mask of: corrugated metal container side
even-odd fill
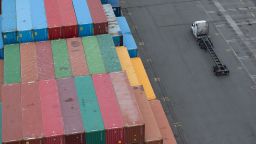
[[[57,84],[55,80],[42,80],[44,81],[39,81],[39,93],[41,101],[42,116],[43,126],[43,133],[44,137],[43,142],[45,144],[64,144],[64,129],[63,120],[61,112],[61,108],[60,103],[58,91]]]
[[[136,43],[134,39],[132,34],[123,34],[123,44],[126,48],[127,47],[130,57],[133,58],[138,56],[138,48]]]
[[[58,2],[59,11],[61,18],[63,26],[61,32],[63,37],[61,38],[67,38],[78,37],[78,26],[75,13],[73,6],[72,0],[57,0]]]
[[[108,25],[107,18],[105,14],[101,3],[100,0],[87,0],[88,5],[90,10],[93,21],[94,27],[94,34],[96,35],[103,34],[107,34],[108,32]]]
[[[17,23],[16,6],[16,0],[2,0],[2,27],[3,43],[6,44],[10,44],[17,43]]]
[[[22,122],[21,103],[20,84],[14,84],[12,85],[4,85],[2,88],[2,96],[3,112],[2,114],[3,120],[2,122],[3,130],[2,129],[3,134],[2,136],[3,144],[9,143],[7,144],[21,144],[22,138]]]
[[[71,71],[69,59],[67,47],[66,40],[54,40],[52,41],[51,41],[53,57],[54,64],[55,70],[55,77],[58,78],[70,77],[71,75]]]
[[[98,75],[93,75],[93,81],[96,93],[96,95],[98,99],[99,106],[102,114],[104,124],[106,131],[106,144],[112,144],[116,143],[120,144],[124,143],[124,122],[120,108],[116,98],[115,92],[113,87],[112,84],[110,76],[107,74],[96,74]]]
[[[53,79],[55,78],[54,71],[54,67],[52,53],[51,42],[49,41],[45,41],[47,42],[39,42],[35,43],[36,47],[37,62],[38,68],[38,79],[41,80],[46,80]]]
[[[121,30],[122,34],[126,34],[129,33],[127,34],[131,33],[131,31],[128,23],[125,17],[123,16],[119,17],[117,17],[117,20]]]
[[[78,99],[79,104],[80,106],[80,110],[83,124],[86,134],[85,136],[86,144],[105,144],[106,138],[104,126],[103,121],[98,102],[93,84],[92,78],[89,76],[83,76],[81,77],[75,77],[75,82]]]
[[[58,6],[58,1],[56,0],[44,0],[45,5],[46,15],[48,27],[48,36],[50,40],[62,38],[62,35],[61,30],[62,24],[60,12]]]
[[[89,36],[91,37],[86,37],[82,38],[83,45],[84,47],[84,51],[85,53],[88,66],[89,72],[91,74],[106,73],[106,71],[103,60],[101,54],[98,42],[96,37],[94,36]]]
[[[79,29],[79,35],[80,37],[87,36],[92,36],[94,34],[93,23],[89,8],[86,0],[73,0],[73,4],[74,8],[76,14],[77,22],[79,26],[78,31]]]
[[[22,83],[21,86],[21,96],[22,116],[22,129],[23,139],[22,143],[25,144],[38,144],[42,143],[43,133],[43,126],[41,108],[41,104],[39,94],[39,90],[38,83],[36,82],[31,82],[29,83]]]
[[[32,23],[33,31],[34,40],[37,41],[43,41],[48,40],[48,26],[47,24],[46,13],[45,9],[44,0],[30,0],[31,12]]]
[[[67,48],[68,46],[69,57],[71,65],[72,72],[74,76],[87,75],[89,74],[88,68],[84,52],[84,50],[81,38],[70,38],[72,39],[67,39]]]
[[[173,132],[170,126],[167,118],[163,108],[160,101],[158,100],[154,100],[150,101],[150,104],[156,120],[161,133],[163,137],[163,144],[177,144],[177,143],[174,136]]]
[[[131,86],[136,86],[141,85],[138,80],[137,76],[132,63],[127,50],[125,47],[117,47],[116,50],[121,64],[122,70],[126,72]]]
[[[123,16],[122,15],[121,7],[113,7],[114,12],[116,16],[117,17]]]
[[[11,45],[5,45],[4,56],[5,57],[4,64],[4,83],[8,84],[13,83],[17,83],[21,82],[20,69],[21,71],[20,64],[20,49],[18,44],[13,44]]]
[[[82,122],[81,118],[80,113],[79,105],[77,99],[77,95],[73,78],[66,78],[64,79],[59,79],[57,80],[58,86],[59,95],[61,107],[62,114],[64,125],[65,143],[68,144],[85,144],[85,133]]]
[[[116,95],[122,114],[125,124],[125,143],[130,144],[135,143],[140,144],[144,144],[145,134],[145,124],[143,118],[143,117],[140,111],[134,94],[130,85],[129,84],[126,74],[123,72],[117,72],[113,73],[110,73],[110,75],[112,82]]]
[[[154,91],[150,82],[147,74],[143,64],[140,58],[132,58],[131,60],[136,73],[137,77],[139,81],[139,83],[141,83],[142,84],[145,91],[145,95],[146,94],[148,100],[152,100],[156,99],[156,95],[155,95]]]
[[[4,82],[4,75],[3,77],[4,73],[4,61],[2,60],[0,60],[0,100],[2,103],[2,86]]]
[[[105,67],[107,72],[112,72],[121,71],[121,65],[117,55],[113,41],[111,35],[107,35],[109,34],[105,35],[101,35],[97,36],[97,38],[99,45],[101,53],[104,63]]]
[[[147,100],[142,86],[137,86],[139,87],[133,87],[133,91],[134,91],[137,102],[144,119],[145,125],[145,144],[163,144],[163,139],[156,121],[150,105],[148,100]]]
[[[23,43],[25,44],[20,44],[20,50],[21,72],[21,80],[22,82],[26,82],[37,81],[38,79],[38,71],[37,62],[36,47],[35,43]]]
[[[18,40],[18,42],[22,43],[25,42],[32,42],[34,39],[33,40],[32,27],[31,11],[30,6],[30,0],[16,0],[16,4],[17,22]]]

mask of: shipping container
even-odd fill
[[[2,123],[3,128],[2,133],[2,138],[3,144],[21,144],[22,138],[22,121],[21,102],[21,95],[20,84],[14,84],[10,85],[4,85],[2,88],[2,105],[3,107],[2,118],[3,116]]]
[[[125,17],[123,16],[119,17],[117,17],[117,20],[121,30],[122,34],[130,34],[131,32],[131,30],[127,21]]]
[[[10,44],[17,43],[17,23],[16,6],[16,0],[2,0],[2,29],[3,43],[6,44]]]
[[[149,102],[151,103],[150,104],[154,115],[159,128],[162,136],[163,136],[163,144],[177,144],[177,143],[174,136],[173,132],[170,126],[167,118],[160,101],[158,100],[153,100]]]
[[[86,0],[73,0],[73,4],[77,20],[78,25],[79,35],[80,37],[87,36],[92,36],[94,33],[93,23],[89,8]]]
[[[106,72],[112,72],[121,71],[121,67],[120,62],[117,55],[113,41],[111,35],[98,35],[97,38],[99,45],[103,61],[105,66]]]
[[[107,4],[107,0],[101,0],[102,5],[103,4]]]
[[[118,7],[113,7],[114,12],[117,18],[118,17],[122,16],[121,6],[120,8],[120,6]]]
[[[41,80],[46,80],[53,79],[55,78],[54,71],[54,67],[52,53],[51,42],[49,41],[45,41],[47,42],[39,42],[35,43],[36,47],[37,62],[38,72],[38,79]]]
[[[138,48],[136,43],[132,34],[123,34],[123,44],[126,48],[127,47],[130,57],[133,58],[138,56]]]
[[[141,83],[142,84],[145,91],[145,93],[147,97],[148,100],[152,100],[157,98],[156,97],[154,91],[150,82],[147,74],[143,64],[140,58],[132,58],[131,60],[136,73],[137,77],[139,81],[139,83]]]
[[[21,75],[21,80],[22,82],[26,82],[37,81],[38,79],[38,71],[37,62],[36,47],[35,43],[22,43],[24,44],[20,44],[20,51]]]
[[[69,57],[71,65],[72,72],[74,76],[86,75],[90,74],[89,73],[85,56],[84,51],[84,50],[81,38],[70,38],[72,39],[67,39],[67,44],[69,55]]]
[[[45,7],[44,0],[30,0],[30,6],[31,11],[32,25],[33,31],[34,41],[44,41],[48,40],[48,27],[47,23]]]
[[[54,64],[55,70],[55,77],[58,78],[70,77],[71,75],[70,61],[69,60],[68,52],[66,40],[55,40],[51,41],[51,42],[53,57]]]
[[[3,59],[4,57],[4,47],[2,33],[2,22],[1,18],[2,19],[0,14],[0,59]]]
[[[105,130],[102,117],[99,106],[92,80],[91,76],[82,76],[80,77],[75,77],[75,82],[76,90],[78,98],[78,103],[79,101],[81,115],[84,129],[85,129],[85,136],[86,144],[105,144],[106,139]]]
[[[63,143],[68,144],[85,144],[85,133],[82,122],[81,118],[79,105],[77,99],[77,95],[74,80],[73,78],[66,78],[64,79],[59,79],[57,80],[58,86],[59,95],[61,107],[62,114],[64,125],[64,133],[65,137],[64,138],[65,142]]]
[[[2,60],[0,60],[0,100],[2,103],[2,86],[4,82],[4,61]]]
[[[62,22],[60,12],[58,6],[58,1],[56,0],[44,0],[45,5],[46,15],[48,27],[48,37],[50,40],[62,38],[61,27],[62,29]]]
[[[115,46],[122,46],[123,44],[123,39],[122,35],[121,30],[117,21],[117,19],[114,13],[111,5],[110,4],[107,4],[103,5],[104,10],[107,17],[108,25],[108,33],[112,36]]]
[[[31,82],[27,83],[22,83],[21,86],[21,98],[22,118],[22,129],[23,139],[22,143],[25,144],[40,144],[42,143],[43,135],[43,126],[41,109],[41,105],[39,93],[39,86],[37,82]]]
[[[4,58],[5,56],[4,65],[4,83],[8,84],[13,83],[17,83],[21,82],[20,69],[20,49],[18,44],[14,44],[10,45],[5,45],[4,49]]]
[[[78,26],[75,13],[73,6],[72,0],[57,0],[58,2],[58,9],[56,7],[56,11],[59,10],[60,15],[61,19],[62,27],[61,32],[63,37],[61,38],[67,38],[78,37]]]
[[[134,91],[137,102],[143,116],[145,124],[145,144],[163,144],[163,139],[158,126],[155,118],[148,100],[147,99],[142,86],[135,86],[137,87],[133,87],[133,91]]]
[[[135,86],[142,85],[139,82],[136,74],[132,63],[127,50],[125,47],[117,47],[116,50],[121,64],[122,70],[126,72],[129,81],[131,86]]]
[[[92,21],[93,19],[94,29],[94,35],[105,34],[109,33],[108,32],[108,25],[107,18],[105,14],[101,3],[100,0],[87,0],[88,5],[91,13]]]
[[[91,37],[86,37],[82,38],[83,45],[86,58],[87,63],[88,65],[89,73],[91,74],[106,73],[106,71],[103,60],[101,54],[98,42],[96,37],[94,36],[89,36]]]
[[[32,6],[30,6],[30,0],[16,0],[16,4],[17,22],[17,28],[18,34],[17,32],[18,38],[18,42],[22,43],[25,42],[32,42],[34,39],[33,40],[32,27],[31,11],[30,7],[34,7]]]
[[[122,114],[125,124],[125,143],[128,144],[134,144],[132,143],[140,144],[144,144],[145,134],[145,124],[143,118],[143,117],[140,111],[134,94],[130,85],[128,81],[127,76],[124,72],[113,72],[115,73],[110,73],[110,75],[115,92]]]
[[[43,142],[45,144],[64,144],[64,129],[63,120],[61,112],[61,108],[60,103],[58,91],[57,84],[55,80],[42,80],[44,81],[39,81],[39,92],[41,103],[42,114],[43,128],[43,133],[44,137]]]
[[[107,3],[112,5],[112,7],[120,7],[120,0],[107,0]]]
[[[2,144],[2,102],[0,102],[0,143]]]
[[[110,76],[107,74],[96,74],[98,75],[93,75],[93,81],[96,93],[96,95],[98,99],[99,105],[102,115],[105,128],[106,132],[106,144],[120,144],[124,143],[124,122],[120,108],[116,98],[115,92],[113,87],[112,84]]]

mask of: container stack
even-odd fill
[[[71,144],[130,144],[134,143],[141,144],[176,144],[175,140],[161,105],[157,100],[142,62],[138,55],[138,49],[128,24],[124,17],[116,17],[122,14],[118,0],[37,0],[3,0],[3,15],[2,32],[4,44],[3,54],[4,60],[0,60],[0,72],[1,96],[0,111],[3,117],[2,122],[3,128],[0,141],[5,144],[14,143]],[[132,40],[125,39],[126,35],[132,36]]]

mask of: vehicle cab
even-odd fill
[[[197,38],[201,38],[200,37],[208,35],[209,31],[209,26],[208,22],[204,20],[199,20],[201,21],[196,21],[192,23],[191,28],[192,31],[194,36]]]

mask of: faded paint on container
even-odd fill
[[[86,133],[85,136],[86,144],[105,144],[106,139],[104,126],[103,121],[98,102],[93,84],[93,82],[91,76],[84,76],[80,77],[75,77],[75,82],[78,99],[79,105],[80,105],[80,109],[83,125],[84,128]]]
[[[159,128],[161,133],[163,137],[163,144],[177,144],[177,143],[174,136],[173,132],[170,126],[167,118],[163,108],[160,101],[158,100],[152,100],[151,102],[150,100],[150,104],[154,115]]]
[[[110,76],[107,74],[96,74],[98,75],[93,75],[93,81],[96,93],[96,95],[98,99],[99,106],[102,114],[104,124],[106,131],[106,144],[113,144],[115,143],[120,144],[124,143],[124,122],[120,108],[116,98],[115,92],[113,87],[112,84]]]
[[[3,109],[2,117],[3,117],[2,121],[3,131],[2,129],[3,134],[2,136],[3,144],[21,144],[22,138],[22,122],[21,107],[21,103],[20,84],[13,84],[11,85],[4,85],[2,88],[2,103]]]
[[[148,100],[147,99],[142,86],[137,86],[139,87],[133,87],[133,91],[134,91],[137,102],[144,119],[145,125],[145,144],[163,144],[163,139],[158,126],[155,118]]]
[[[38,144],[42,143],[43,133],[43,126],[41,108],[41,104],[39,94],[39,90],[38,83],[36,82],[31,82],[29,83],[22,83],[21,86],[21,97],[22,117],[22,129],[23,139],[22,143],[25,144]]]
[[[62,78],[71,76],[71,71],[69,59],[67,47],[66,40],[54,40],[52,41],[51,41],[53,57],[54,64],[55,70],[55,77],[58,78]]]
[[[131,86],[136,86],[141,85],[138,80],[137,76],[132,63],[127,50],[125,47],[117,47],[116,49],[121,65],[123,71],[125,71],[128,77],[129,82]]]
[[[126,74],[123,72],[116,72],[114,73],[110,73],[110,75],[115,92],[122,114],[125,124],[125,143],[130,144],[135,143],[139,144],[143,144],[144,143],[145,135],[145,124],[143,118],[143,117],[140,111],[134,94],[127,78]]]
[[[112,72],[121,71],[121,67],[120,62],[117,55],[113,41],[111,35],[98,35],[97,38],[99,45],[101,53],[104,63],[105,67],[107,72]]]
[[[82,38],[83,46],[84,46],[84,50],[88,66],[89,72],[91,74],[106,73],[106,71],[103,60],[101,54],[98,42],[96,37],[94,36],[89,36],[91,37],[86,37]]]
[[[63,120],[61,112],[61,108],[60,103],[58,91],[57,84],[55,80],[42,80],[44,81],[39,81],[39,93],[41,101],[42,116],[43,126],[43,133],[44,137],[43,142],[45,144],[64,144],[64,129]]]
[[[2,60],[0,60],[0,102],[2,102],[2,86],[4,82],[4,61]]]
[[[38,80],[37,59],[36,51],[36,47],[35,43],[23,43],[25,44],[20,44],[20,48],[21,66],[21,80],[22,82],[26,82],[37,81]]]
[[[132,34],[123,34],[123,44],[126,48],[127,47],[130,57],[133,58],[138,56],[138,48],[136,43]]]
[[[4,64],[4,83],[8,84],[13,83],[17,83],[21,82],[20,69],[21,71],[20,62],[20,49],[18,44],[13,44],[11,45],[5,45],[4,56],[5,57]]]
[[[147,75],[146,71],[142,62],[140,58],[132,58],[131,60],[136,73],[137,77],[139,81],[139,83],[141,83],[142,84],[145,91],[145,93],[147,97],[148,100],[152,100],[157,98],[156,97],[154,91]]]
[[[70,38],[72,39],[67,39],[67,44],[69,55],[72,71],[73,75],[75,76],[88,75],[89,73],[85,56],[84,51],[84,50],[81,38]]]
[[[38,79],[41,80],[46,80],[53,79],[55,78],[54,73],[54,66],[53,62],[52,53],[51,42],[49,41],[45,41],[47,42],[39,42],[35,43],[36,47],[37,62],[38,72]]]

